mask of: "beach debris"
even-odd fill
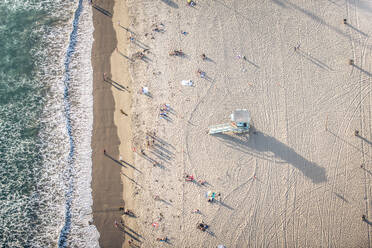
[[[191,80],[182,80],[181,83],[182,85],[187,86],[193,86],[193,81]]]
[[[184,31],[181,31],[181,34],[186,35],[184,36],[188,35],[188,32]]]

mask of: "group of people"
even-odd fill
[[[161,118],[167,118],[169,117],[168,114],[170,111],[170,105],[168,104],[162,104],[160,108],[160,112],[159,114]]]

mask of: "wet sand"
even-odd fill
[[[111,18],[94,9],[93,8],[94,38],[92,53],[93,79],[93,93],[94,103],[93,107],[94,115],[94,119],[92,139],[92,158],[93,162],[92,183],[93,205],[93,220],[100,234],[99,243],[101,247],[121,247],[124,239],[122,233],[114,227],[114,220],[119,221],[121,216],[119,209],[123,204],[123,200],[122,196],[123,188],[120,175],[121,167],[115,160],[118,160],[120,140],[119,141],[117,126],[114,119],[115,105],[111,84],[103,80],[103,73],[108,73],[108,77],[111,77],[111,64],[110,57],[116,47],[117,41]],[[95,0],[94,3],[112,13],[113,11],[114,1]],[[106,150],[106,156],[102,151]]]

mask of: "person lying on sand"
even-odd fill
[[[162,242],[167,242],[170,240],[166,237],[162,238],[158,238],[155,240]]]
[[[186,181],[193,181],[194,179],[193,175],[186,175],[185,178]]]

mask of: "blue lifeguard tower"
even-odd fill
[[[248,132],[250,128],[250,114],[248,110],[244,109],[236,109],[231,115],[231,122],[229,123],[222,124],[211,126],[209,128],[208,134],[214,134],[228,132],[237,133],[241,133]]]

